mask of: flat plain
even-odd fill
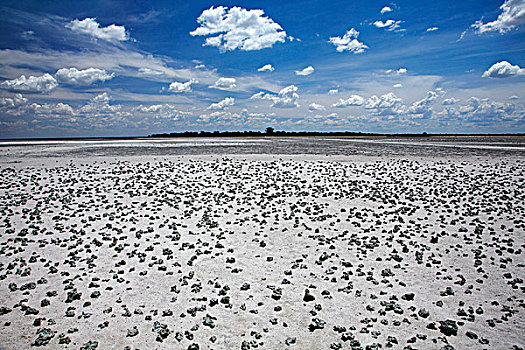
[[[525,324],[525,190],[524,137],[340,138],[169,139],[0,142],[0,349],[357,349],[524,349]]]

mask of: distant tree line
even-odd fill
[[[204,131],[197,132],[191,131],[156,134],[149,135],[152,138],[168,138],[201,137],[253,137],[274,136],[278,137],[287,136],[293,137],[294,136],[385,136],[388,134],[369,133],[344,131],[336,132],[305,131],[275,131],[275,129],[271,127],[267,127],[265,132],[257,131],[212,131],[214,132]],[[418,134],[403,134],[398,136],[413,137],[426,137],[430,135],[425,132]]]

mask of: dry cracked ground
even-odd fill
[[[345,158],[286,156],[209,156],[189,158],[181,156],[150,159],[82,158],[0,165],[0,348],[7,349],[448,349],[521,349],[525,348],[524,256],[525,164],[519,157],[393,158]]]

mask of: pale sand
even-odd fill
[[[98,349],[186,349],[197,343],[200,349],[357,349],[394,348],[442,349],[448,344],[457,349],[508,349],[525,347],[524,256],[525,165],[519,157],[500,158],[476,157],[444,158],[432,153],[432,157],[400,157],[237,155],[131,157],[29,158],[1,163],[0,192],[0,307],[0,348],[5,349],[29,349],[38,338],[46,349],[79,348],[89,342],[98,342]],[[442,334],[440,321],[456,321],[458,335]],[[316,299],[304,302],[305,289]]]

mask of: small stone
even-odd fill
[[[96,350],[94,349],[98,348],[98,341],[89,341],[86,343],[82,345],[84,346],[80,347],[80,350]]]
[[[323,329],[325,325],[325,321],[322,320],[316,317],[312,319],[312,323],[309,326],[309,331],[312,332],[313,332],[317,329]]]
[[[467,331],[466,334],[467,337],[471,339],[478,339],[478,338],[477,334],[471,331]]]
[[[401,297],[403,300],[410,301],[414,300],[415,294],[413,293],[407,293],[405,294]]]
[[[314,301],[315,299],[315,297],[311,294],[310,293],[308,289],[306,289],[305,292],[305,294],[303,298],[303,301],[308,302]]]
[[[296,338],[294,337],[289,337],[285,340],[285,344],[288,346],[289,346],[296,343]]]
[[[425,318],[429,317],[430,313],[429,311],[424,308],[423,308],[418,311],[418,315],[423,318]]]
[[[447,336],[451,336],[452,335],[457,336],[458,327],[455,321],[449,320],[445,320],[447,321],[438,321],[440,322],[440,326],[439,328],[442,333]]]
[[[212,316],[208,314],[206,314],[206,315],[203,319],[203,325],[209,327],[213,329],[215,326],[214,322],[212,322],[218,318]]]
[[[137,326],[135,326],[132,328],[127,330],[127,335],[125,336],[129,337],[133,337],[139,334],[139,330],[138,330]]]
[[[37,331],[38,336],[32,344],[34,346],[46,346],[55,335],[55,333],[49,328],[42,328]]]
[[[12,310],[9,308],[5,306],[0,306],[0,315],[4,315],[11,312]]]

